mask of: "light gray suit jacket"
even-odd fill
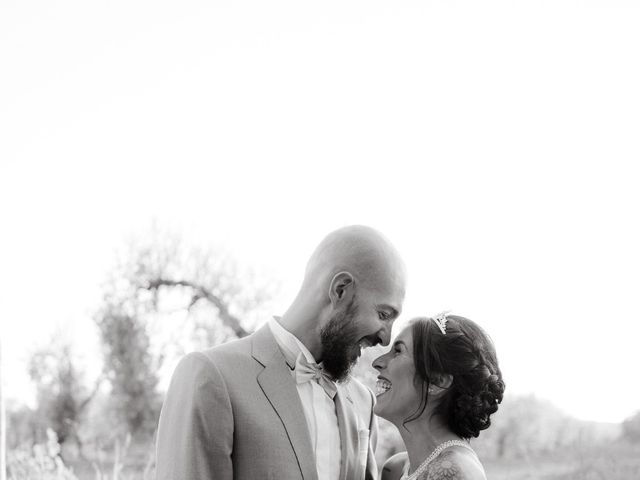
[[[173,375],[160,416],[156,453],[156,480],[242,480],[270,479],[287,480],[317,480],[315,461],[304,413],[291,372],[269,328],[265,325],[252,335],[205,351],[188,354],[179,363]],[[339,386],[335,399],[341,442],[342,459],[339,480],[378,479],[374,453],[377,435],[377,422],[373,412],[375,396],[355,378]]]

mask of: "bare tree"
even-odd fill
[[[263,309],[277,289],[277,284],[265,280],[253,270],[240,267],[232,256],[219,249],[188,246],[179,236],[153,228],[145,239],[130,241],[105,285],[103,304],[96,317],[105,353],[105,373],[111,384],[117,406],[130,431],[148,430],[155,425],[160,406],[158,392],[159,376],[168,358],[173,361],[187,350],[205,348],[232,338],[243,337],[253,329]]]

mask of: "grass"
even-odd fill
[[[67,449],[59,445],[55,434],[50,428],[47,432],[48,441],[44,444],[24,445],[8,452],[8,480],[151,480],[155,478],[155,460],[152,442],[132,442],[131,437],[127,435],[124,439],[117,439],[106,448],[93,446],[85,449],[84,455],[73,454]]]
[[[605,447],[587,449],[574,451],[568,450],[557,451],[552,454],[544,455],[521,459],[483,461],[488,479],[493,480],[631,480],[640,479],[640,445],[628,445],[620,442],[616,442]]]
[[[599,448],[592,447],[580,449],[559,449],[550,454],[508,459],[482,459],[489,480],[640,480],[640,444],[632,445],[622,442],[615,442]],[[55,440],[51,437],[48,444],[34,447],[31,451],[25,450],[11,452],[12,464],[9,480],[150,480],[155,477],[154,468],[153,449],[151,443],[133,442],[128,438],[114,444],[109,448],[94,450],[90,458],[80,459],[63,464],[59,456],[60,451]]]

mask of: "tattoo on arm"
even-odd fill
[[[430,465],[427,472],[425,474],[420,480],[467,480],[469,477],[463,472],[452,458],[452,452],[444,452],[434,460]]]

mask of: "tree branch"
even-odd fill
[[[238,318],[230,313],[227,306],[222,299],[215,295],[203,286],[186,280],[174,280],[163,278],[158,278],[150,281],[146,287],[149,290],[156,290],[163,286],[170,287],[174,287],[178,286],[190,288],[194,290],[194,294],[189,305],[192,306],[200,298],[204,298],[214,305],[218,310],[220,318],[226,326],[230,327],[238,338],[247,336],[250,333],[242,327]]]
[[[78,408],[78,412],[83,412],[86,407],[96,395],[98,392],[102,383],[105,379],[105,375],[103,372],[97,380],[91,393],[79,404]]]

